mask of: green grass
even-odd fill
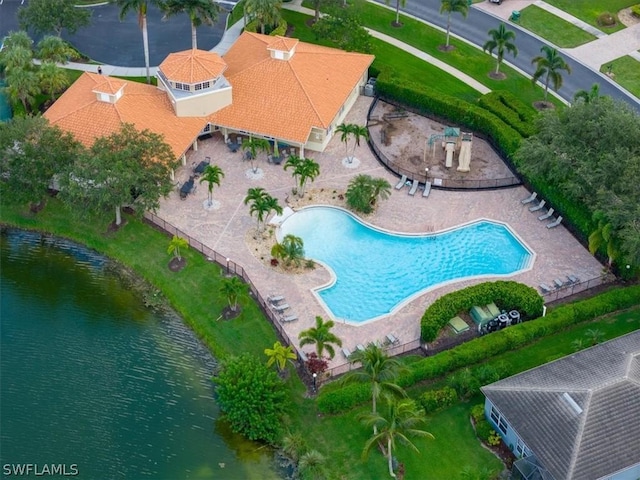
[[[573,48],[596,39],[596,37],[552,14],[545,10],[534,5],[530,5],[521,11],[521,17],[518,23],[526,29],[548,40],[559,47],[566,48]]]
[[[638,0],[547,0],[548,3],[567,12],[589,24],[607,33],[611,33],[625,28],[619,21],[615,27],[603,27],[597,24],[597,19],[600,14],[607,12],[616,15],[618,11],[638,3]]]
[[[612,66],[611,70],[614,75],[612,79],[640,99],[640,62],[631,56],[625,56],[605,64],[601,67],[600,71],[604,73],[608,72],[609,65]]]
[[[147,80],[146,76],[132,77],[116,76],[112,76],[115,78],[119,78],[130,81],[140,83],[146,84]],[[151,82],[150,84],[152,85],[157,86],[157,79],[154,75],[150,77]]]
[[[243,18],[244,0],[242,0],[236,4],[232,10],[227,20],[227,26],[231,26]]]

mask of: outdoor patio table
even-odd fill
[[[282,157],[280,156],[271,156],[270,160],[272,164],[278,165],[281,163],[282,159]]]
[[[234,142],[228,142],[227,145],[231,152],[237,152],[240,146],[238,143]]]
[[[205,161],[202,161],[195,167],[194,172],[195,174],[199,175],[203,173],[207,165],[209,165],[209,162]]]
[[[180,190],[180,198],[185,200],[187,196],[193,191],[194,185],[194,177],[190,177],[188,181],[183,184]]]

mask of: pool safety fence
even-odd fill
[[[367,142],[377,159],[381,163],[390,171],[400,176],[406,175],[408,180],[412,182],[417,179],[420,183],[425,184],[427,180],[431,182],[434,188],[449,189],[465,189],[474,190],[503,188],[521,185],[521,181],[516,175],[509,177],[490,179],[458,179],[436,178],[429,176],[420,166],[420,171],[406,169],[396,164],[393,160],[388,158],[380,149],[376,142],[375,135],[372,135],[368,125],[373,111],[380,98],[376,97],[372,103],[367,115],[367,129],[369,133]],[[381,100],[409,111],[413,111],[412,109],[395,103],[386,99]],[[508,161],[504,161],[511,171],[513,170],[512,166]],[[414,113],[424,116],[424,113],[414,111]],[[493,145],[491,141],[487,141]]]
[[[604,274],[584,281],[580,281],[573,283],[566,283],[562,286],[545,293],[541,293],[541,295],[544,299],[545,303],[551,302],[583,292],[607,283],[611,283],[615,278],[611,275]]]

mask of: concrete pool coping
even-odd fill
[[[329,281],[310,290],[318,302],[322,305],[330,319],[335,322],[339,322],[357,327],[386,318],[395,314],[407,304],[428,292],[445,286],[463,281],[470,281],[482,279],[496,278],[500,279],[512,277],[532,268],[537,255],[533,249],[514,231],[508,223],[486,218],[479,218],[433,232],[413,232],[409,233],[380,227],[368,222],[349,210],[339,206],[335,206],[318,204],[305,206],[290,213],[283,221],[278,223],[276,229],[276,238],[282,242],[282,234],[281,229],[288,219],[303,211],[313,209],[333,209],[343,212],[367,228],[394,236],[407,237],[424,237],[439,236],[456,230],[460,230],[468,226],[485,222],[503,226],[512,236],[527,252],[529,256],[524,267],[507,274],[484,274],[460,277],[435,284],[415,292],[393,306],[390,311],[362,321],[351,320],[336,316],[333,311],[320,295],[320,291],[329,288],[335,284],[338,278],[333,268],[321,260],[313,258],[314,262],[323,266],[330,275]]]

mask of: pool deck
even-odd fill
[[[284,206],[293,185],[292,175],[280,166],[268,164],[263,153],[259,158],[258,165],[264,175],[259,179],[249,179],[250,163],[242,161],[241,152],[232,153],[217,136],[200,142],[197,151],[189,151],[187,166],[178,170],[176,179],[182,182],[188,179],[193,167],[208,156],[213,164],[220,166],[225,174],[220,187],[214,186],[213,195],[215,209],[204,209],[207,196],[207,183],[198,185],[197,191],[182,201],[179,197],[179,188],[163,201],[157,215],[242,266],[263,296],[276,293],[284,296],[299,320],[285,324],[286,333],[295,342],[300,331],[313,327],[316,314],[329,319],[329,313],[323,308],[310,290],[329,281],[329,274],[322,266],[299,275],[289,275],[278,273],[254,256],[245,240],[248,231],[256,228],[256,221],[243,201],[248,188],[263,187]],[[551,284],[554,279],[574,275],[583,281],[600,276],[602,265],[562,226],[547,230],[546,222],[537,219],[541,212],[532,213],[519,201],[530,194],[524,187],[487,191],[452,191],[432,190],[429,198],[423,198],[420,190],[412,197],[406,187],[399,191],[393,188],[389,199],[382,202],[374,214],[366,218],[367,222],[388,230],[411,233],[425,233],[452,227],[481,217],[507,223],[537,255],[532,269],[507,278],[538,288],[539,283]],[[343,346],[353,351],[358,344],[384,340],[387,334],[392,334],[403,344],[419,340],[420,319],[426,308],[436,299],[445,294],[487,279],[455,282],[429,291],[413,299],[389,317],[358,326],[337,322],[334,332],[343,342]],[[307,157],[312,158],[320,164],[320,175],[308,189],[344,190],[353,175],[364,174],[386,178],[392,186],[396,185],[398,178],[380,165],[363,141],[356,151],[357,168],[346,168],[341,161],[345,156],[344,145],[336,135],[323,153],[305,152]],[[360,97],[344,121],[350,123],[366,124],[366,114],[372,98]],[[335,367],[347,362],[339,350],[329,367]]]

